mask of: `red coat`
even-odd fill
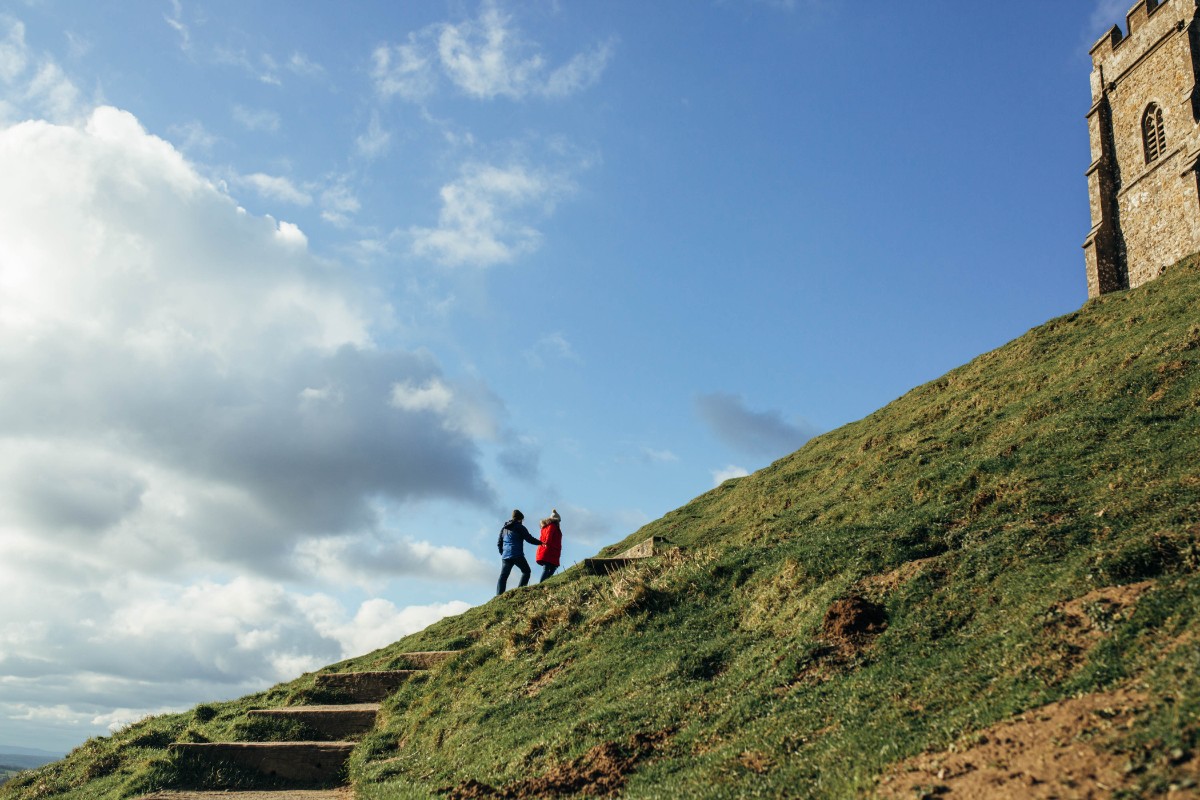
[[[540,537],[541,545],[536,549],[535,560],[537,564],[558,566],[560,562],[562,536],[559,523],[552,521],[541,528]]]

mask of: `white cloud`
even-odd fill
[[[421,630],[443,617],[461,614],[469,608],[469,604],[460,601],[424,606],[411,606],[401,609],[386,600],[376,598],[365,603],[360,607],[351,623],[338,628],[332,633],[342,645],[343,651],[347,656],[360,655],[384,646],[414,632]]]
[[[6,388],[0,395],[0,699],[0,741],[16,717],[55,719],[67,743],[144,713],[256,690],[459,609],[461,604],[402,610],[380,601],[347,611],[340,600],[287,587],[348,583],[379,588],[402,576],[481,581],[483,565],[439,530],[433,542],[395,526],[380,509],[426,499],[490,506],[495,499],[481,472],[479,437],[494,436],[499,404],[484,386],[451,382],[430,354],[379,348],[371,335],[388,313],[342,271],[313,256],[298,225],[246,213],[167,142],[148,134],[131,114],[105,106],[77,125],[34,121],[0,127],[0,365]],[[352,211],[358,201],[336,190],[323,204]],[[394,386],[413,387],[397,405]]]
[[[486,99],[502,96],[517,99],[531,95],[562,97],[589,87],[599,79],[611,55],[612,43],[602,44],[592,51],[575,56],[566,65],[548,72],[546,60],[536,45],[524,41],[521,32],[511,27],[511,18],[502,12],[495,2],[485,0],[478,19],[456,25],[444,24],[438,37],[438,54],[444,71],[454,84],[471,96]]]
[[[409,383],[394,385],[392,389],[391,404],[395,407],[414,412],[427,411],[444,412],[450,408],[453,400],[453,395],[449,389],[442,381],[435,379],[420,385]]]
[[[6,90],[0,94],[0,124],[18,117],[27,118],[38,115],[57,121],[71,120],[80,113],[80,92],[57,64],[51,60],[39,57],[31,51],[25,40],[25,28],[22,22],[0,14],[0,87]]]
[[[378,46],[373,52],[371,74],[377,92],[384,98],[399,96],[403,99],[418,102],[428,97],[435,91],[437,78],[433,66],[431,57],[417,34],[411,34],[406,44]]]
[[[729,465],[724,468],[719,470],[714,470],[712,473],[714,487],[719,486],[727,480],[744,477],[750,474],[745,468],[735,465]]]
[[[12,389],[0,396],[0,464],[42,463],[43,489],[67,492],[73,503],[42,496],[19,474],[0,488],[11,523],[43,532],[48,542],[70,535],[64,513],[85,529],[112,531],[138,553],[143,536],[190,549],[193,536],[224,530],[204,553],[211,561],[262,570],[286,570],[289,546],[303,532],[346,533],[371,522],[367,498],[442,495],[486,501],[475,448],[458,416],[432,428],[424,416],[391,404],[393,384],[427,385],[442,378],[430,356],[373,349],[370,321],[352,286],[331,283],[332,273],[307,253],[304,234],[295,225],[240,213],[233,201],[199,176],[168,143],[146,134],[129,114],[103,107],[81,128],[27,122],[0,131],[0,214],[7,222],[0,240],[0,362]],[[333,408],[300,401],[302,389],[335,386],[345,401]]]
[[[180,48],[185,51],[189,50],[191,46],[189,27],[182,21],[183,12],[182,3],[178,0],[170,0],[172,8],[172,13],[163,15],[164,20],[168,26],[177,32],[180,37]]]
[[[507,98],[517,100],[529,97],[560,98],[578,93],[597,83],[612,57],[615,45],[610,39],[573,56],[560,66],[552,68],[538,43],[528,41],[494,0],[484,0],[477,18],[454,24],[433,25],[409,35],[403,44],[379,46],[372,52],[372,75],[377,92],[384,98],[395,96],[414,102],[424,101],[436,91],[439,73],[468,95],[480,99]]]
[[[277,132],[281,126],[281,118],[279,114],[273,111],[265,109],[250,109],[240,105],[233,107],[232,115],[235,120],[247,130],[261,132]]]
[[[295,186],[289,179],[278,176],[273,176],[262,173],[255,173],[237,177],[236,182],[254,189],[262,197],[300,206],[307,206],[311,204],[313,199],[311,195]]]
[[[22,74],[27,67],[29,60],[29,54],[25,39],[25,29],[23,24],[18,21],[0,17],[0,27],[8,28],[0,42],[0,81],[11,84]]]
[[[321,196],[322,218],[338,227],[346,227],[350,222],[349,215],[356,213],[360,210],[360,202],[351,189],[344,183],[338,182],[323,191]]]
[[[308,58],[308,56],[299,52],[293,52],[289,58],[286,65],[288,70],[297,75],[304,77],[317,77],[324,76],[326,72],[324,67]]]
[[[755,412],[745,408],[744,398],[724,393],[714,393],[696,397],[696,408],[699,415],[717,437],[729,447],[749,455],[777,458],[796,450],[817,433],[815,428],[803,420],[793,423],[786,422],[778,411]]]
[[[537,250],[542,236],[536,229],[517,220],[520,213],[533,206],[546,212],[569,186],[564,179],[538,174],[519,166],[502,168],[489,165],[471,164],[463,167],[457,180],[443,187],[440,192],[442,204],[436,228],[415,227],[410,230],[413,254],[450,266],[472,265],[485,267],[513,261],[519,256]]]
[[[369,159],[375,159],[386,153],[390,146],[391,134],[384,129],[380,120],[378,113],[372,115],[370,122],[366,131],[355,139],[355,149],[358,154]]]

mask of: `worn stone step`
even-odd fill
[[[216,761],[227,761],[283,781],[310,786],[325,786],[339,783],[345,764],[354,746],[354,742],[337,741],[333,742],[243,742],[175,743],[169,749],[193,758]]]
[[[356,703],[358,704],[340,705],[300,706],[253,710],[247,713],[253,716],[267,717],[297,721],[316,732],[333,740],[344,740],[366,733],[374,728],[379,708],[379,703]]]
[[[353,800],[353,789],[346,787],[336,789],[324,790],[303,789],[224,791],[162,791],[142,796],[136,800]]]
[[[667,541],[659,537],[651,537],[643,542],[639,543],[612,557],[584,559],[585,570],[593,574],[607,574],[613,572],[643,559],[649,558],[662,553]]]
[[[357,703],[377,703],[394,693],[402,684],[424,670],[391,670],[383,671],[335,673],[325,673],[316,675],[315,684],[317,688],[332,691]]]

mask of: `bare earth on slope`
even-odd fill
[[[943,797],[960,799],[983,798],[998,800],[1047,800],[1051,798],[1088,800],[1111,797],[1115,789],[1129,788],[1131,777],[1123,770],[1128,757],[1103,749],[1104,742],[1120,729],[1126,727],[1147,702],[1145,696],[1130,690],[1120,690],[1057,702],[1029,712],[973,736],[955,751],[921,755],[897,764],[880,780],[879,793],[883,798]],[[1194,794],[1177,793],[1171,797],[1194,797]]]

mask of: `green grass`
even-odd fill
[[[909,755],[946,748],[971,732],[1053,700],[1134,682],[1152,700],[1112,747],[1126,758],[1139,795],[1164,792],[1200,742],[1200,266],[1191,258],[1139,290],[1103,297],[919,388],[863,419],[825,435],[753,476],[728,482],[601,552],[607,556],[654,534],[680,549],[613,576],[588,576],[575,567],[542,586],[518,590],[335,669],[380,668],[417,649],[463,649],[463,653],[388,699],[380,728],[355,751],[350,775],[364,800],[429,797],[470,780],[501,788],[551,773],[603,744],[630,750],[635,733],[662,737],[629,773],[623,797],[847,797],[870,794],[881,771]],[[123,798],[190,778],[163,748],[170,741],[289,734],[248,730],[245,710],[297,701],[313,691],[310,676],[262,695],[146,721],[112,737],[92,740],[63,760],[0,787],[0,798]],[[1068,646],[1054,625],[1058,604],[1100,588],[1140,581],[1153,583],[1132,612],[1095,619],[1104,634],[1091,649]],[[866,594],[883,607],[887,627],[865,647],[840,650],[821,633],[830,603],[852,593]]]

